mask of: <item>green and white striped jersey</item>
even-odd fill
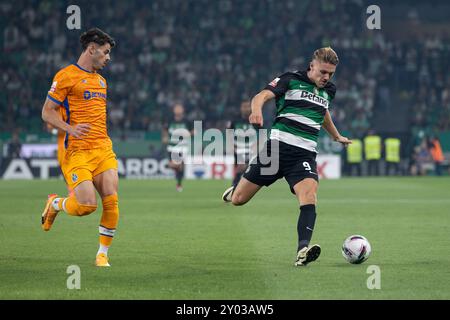
[[[336,88],[334,84],[330,82],[323,88],[319,88],[307,77],[307,71],[286,72],[275,79],[264,88],[271,91],[276,95],[277,116],[271,128],[270,138],[317,153],[316,149],[319,132],[327,110],[336,92]]]

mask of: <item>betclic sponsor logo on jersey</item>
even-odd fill
[[[99,92],[95,92],[87,90],[85,92],[84,90],[83,96],[85,100],[89,100],[93,98],[101,98],[106,100],[107,96],[105,93]]]

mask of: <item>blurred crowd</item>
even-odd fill
[[[411,101],[411,131],[426,127],[436,130],[450,130],[450,37],[444,34],[427,39],[413,38],[401,41],[387,38],[388,33],[366,29],[366,2],[357,0],[325,1],[231,0],[139,1],[120,1],[106,0],[99,3],[78,1],[82,14],[82,29],[96,26],[111,34],[118,42],[112,53],[112,62],[102,73],[108,80],[108,97],[110,133],[141,131],[159,131],[172,105],[178,101],[186,106],[188,120],[203,120],[206,127],[224,128],[227,119],[238,115],[240,102],[244,99],[249,99],[280,73],[297,69],[306,69],[313,51],[320,47],[331,45],[339,55],[340,61],[335,78],[338,90],[331,112],[338,128],[360,137],[372,127],[374,109],[391,105],[395,94]],[[1,20],[0,24],[3,30],[0,87],[4,93],[0,98],[0,132],[42,130],[40,111],[53,76],[59,68],[76,61],[80,51],[78,40],[81,31],[66,29],[67,4],[59,1],[33,0],[19,3],[1,2],[0,13],[11,18]]]

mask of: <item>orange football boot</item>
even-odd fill
[[[49,194],[48,197],[44,210],[41,217],[41,221],[42,227],[44,231],[48,231],[50,230],[55,219],[58,213],[53,207],[52,203],[54,199],[58,197],[58,195],[56,194]]]

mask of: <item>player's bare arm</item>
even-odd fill
[[[352,141],[346,137],[342,136],[339,132],[335,126],[330,114],[328,110],[327,109],[322,126],[328,133],[333,139],[333,140],[342,144],[346,146],[352,143]]]
[[[249,117],[249,121],[251,124],[258,125],[262,127],[263,125],[263,120],[262,109],[265,103],[270,100],[274,98],[275,98],[275,94],[272,92],[268,90],[263,90],[256,95],[255,95],[251,102],[251,113]]]
[[[47,123],[56,128],[64,131],[77,138],[81,138],[89,133],[90,125],[88,124],[79,124],[72,126],[63,121],[58,111],[59,105],[51,100],[47,98],[44,104],[42,111],[42,119]]]

